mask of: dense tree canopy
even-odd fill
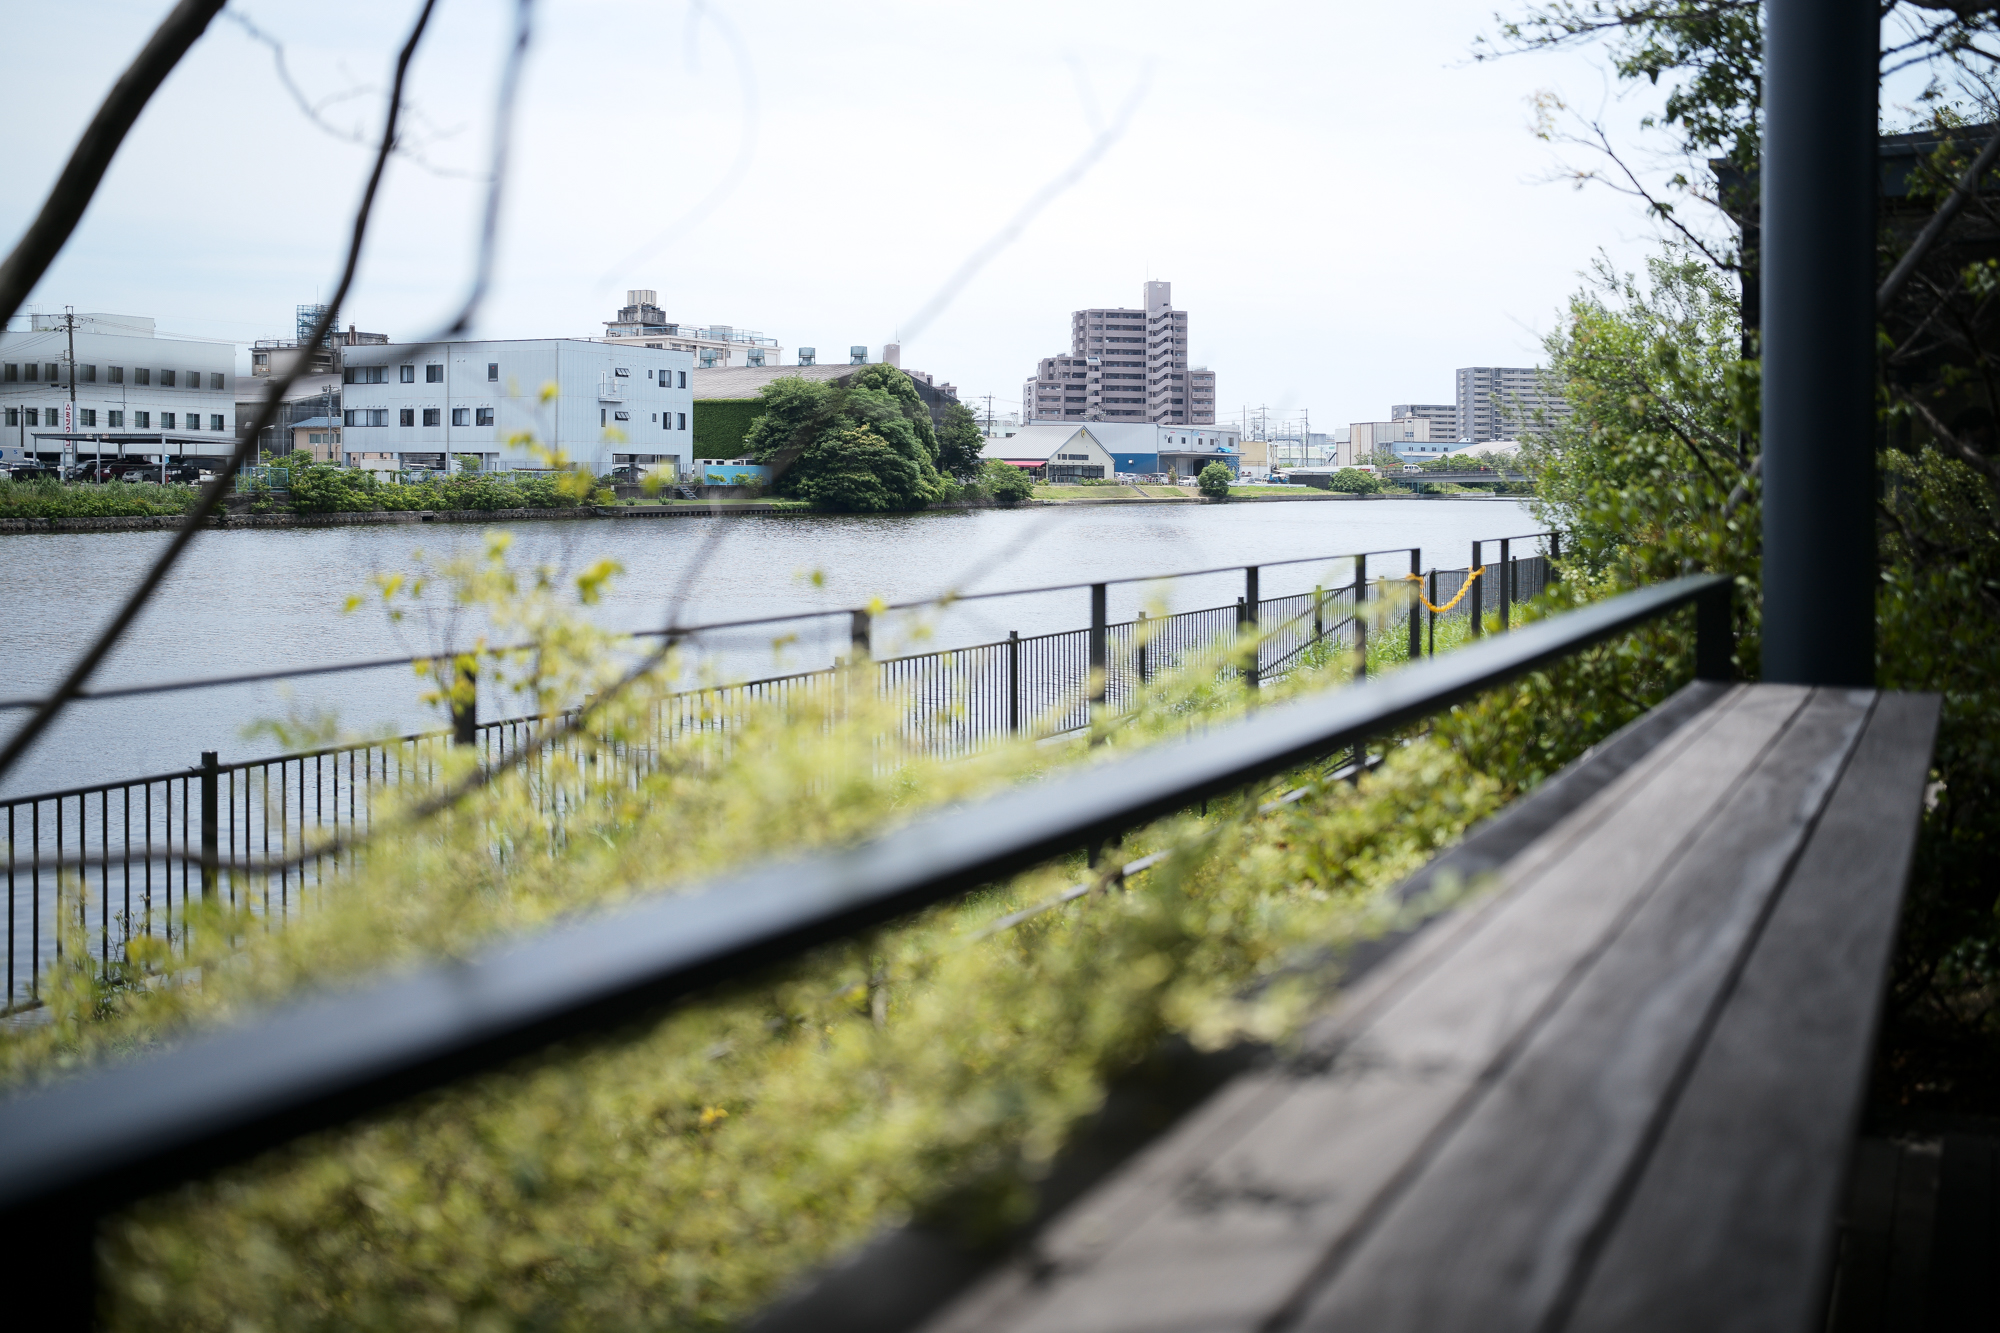
[[[944,475],[962,481],[968,481],[979,477],[983,466],[982,454],[984,435],[973,412],[962,403],[953,402],[946,408],[946,421],[938,440],[938,471]]]
[[[937,469],[938,442],[928,414],[909,377],[894,367],[877,365],[860,369],[845,385],[789,376],[772,381],[759,393],[764,409],[745,438],[746,453],[772,468],[776,493],[807,500],[824,509],[860,512],[919,508],[943,496],[943,485]]]

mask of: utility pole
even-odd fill
[[[75,423],[77,418],[76,367],[74,348],[74,318],[73,307],[65,306],[65,319],[67,334],[69,383],[70,397],[68,417],[64,424],[65,453],[70,455],[73,464]],[[102,480],[101,441],[98,453],[98,480]]]

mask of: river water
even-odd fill
[[[972,592],[1135,577],[1390,548],[1422,547],[1425,566],[1463,567],[1472,539],[1516,536],[1536,527],[1522,504],[1495,500],[1389,500],[1368,502],[1052,508],[893,516],[820,516],[511,524],[513,561],[571,575],[606,557],[624,567],[591,617],[621,631],[740,618]],[[468,641],[475,628],[435,595],[421,611],[393,624],[376,603],[347,614],[348,594],[369,591],[372,574],[410,572],[485,543],[480,526],[373,525],[203,534],[93,680],[97,688],[432,651]],[[4,796],[183,770],[212,748],[226,761],[273,753],[271,739],[244,735],[252,721],[330,709],[350,731],[419,730],[442,721],[415,702],[421,687],[407,666],[283,684],[240,686],[75,704],[0,785]],[[30,697],[50,687],[168,540],[169,533],[0,535],[0,697]],[[1087,625],[1088,593],[1081,590],[958,603],[945,612],[881,617],[874,642],[878,657]],[[848,646],[847,618],[825,616],[772,628],[707,636],[702,645],[710,667],[730,679],[823,667]],[[1176,610],[1232,603],[1243,589],[1240,573],[1112,588],[1111,618],[1126,619],[1142,607]],[[1267,598],[1350,580],[1351,562],[1337,559],[1265,570],[1260,589]],[[1382,573],[1406,571],[1407,554],[1382,559]],[[504,716],[505,706],[481,699],[482,717]],[[10,730],[23,714],[7,712],[0,727]]]

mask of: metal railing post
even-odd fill
[[[1409,633],[1408,656],[1413,663],[1422,656],[1421,621],[1421,604],[1417,597],[1422,587],[1422,563],[1421,548],[1411,548],[1409,573],[1415,581],[1409,615]]]
[[[1475,573],[1479,569],[1483,542],[1476,540],[1471,543],[1471,554],[1467,577],[1471,584],[1466,596],[1471,636],[1476,638],[1483,634],[1483,590]]]
[[[1510,539],[1499,539],[1500,551],[1498,566],[1500,573],[1500,584],[1498,594],[1499,629],[1504,633],[1510,628],[1512,593],[1512,567],[1510,551]]]
[[[1763,500],[1761,678],[1772,683],[1865,687],[1874,684],[1876,598],[1875,329],[1878,55],[1881,11],[1865,0],[1774,0],[1762,7],[1765,23],[1759,264],[1761,281]]]
[[[1322,585],[1316,585],[1313,594],[1313,641],[1316,645],[1324,639],[1324,590]]]
[[[1150,682],[1147,633],[1147,613],[1143,609],[1138,612],[1135,634],[1136,648],[1136,663],[1139,682],[1143,685]]]
[[[1734,678],[1733,661],[1733,585],[1725,584],[1700,596],[1696,601],[1696,630],[1695,673],[1697,680],[1728,681]]]
[[[1367,677],[1367,626],[1365,616],[1365,608],[1367,600],[1367,556],[1355,556],[1355,570],[1353,618],[1357,656],[1356,679],[1361,680]]]
[[[1089,700],[1094,705],[1101,705],[1106,699],[1107,584],[1095,583],[1090,586],[1090,625],[1088,638],[1090,682],[1089,687]]]
[[[477,660],[466,656],[458,661],[455,672],[455,685],[451,697],[451,714],[454,746],[468,746],[474,744],[477,738]]]
[[[1021,699],[1020,640],[1018,632],[1010,630],[1007,643],[1008,679],[1008,724],[1010,734],[1018,735],[1021,729]]]
[[[204,900],[212,900],[217,892],[219,856],[219,768],[217,752],[210,751],[201,753],[200,800],[200,834],[202,891]]]
[[[1560,564],[1561,556],[1560,533],[1552,530],[1549,534],[1550,544],[1549,552],[1546,558],[1548,566],[1547,583],[1552,584],[1560,581]]]
[[[1437,622],[1437,613],[1426,608],[1426,616],[1428,624],[1428,656],[1435,657],[1435,638]],[[1438,572],[1434,567],[1427,576],[1428,590],[1427,597],[1430,604],[1436,606],[1438,599]]]
[[[857,662],[872,657],[872,615],[867,609],[858,609],[851,612],[850,638],[853,660]]]
[[[1250,638],[1249,653],[1245,669],[1245,681],[1248,688],[1254,690],[1259,689],[1262,645],[1257,636],[1260,610],[1259,571],[1258,566],[1247,566],[1245,570],[1245,593],[1239,612],[1239,638],[1246,630]]]

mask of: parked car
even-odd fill
[[[25,481],[46,479],[59,480],[62,475],[62,469],[52,464],[34,462],[18,464],[9,470],[10,479],[14,481]]]

